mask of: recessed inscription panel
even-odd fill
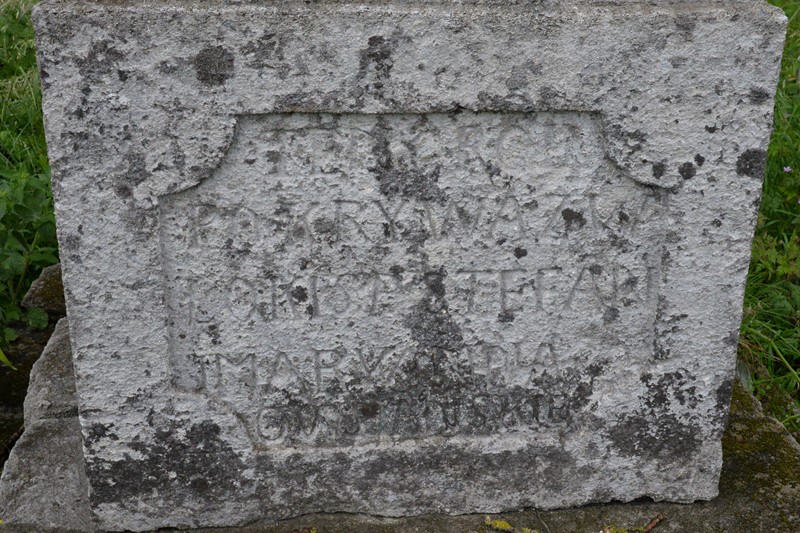
[[[213,176],[195,188],[162,199],[162,249],[167,278],[173,370],[177,385],[203,390],[239,415],[257,446],[292,445],[338,446],[443,436],[476,436],[507,432],[528,433],[572,426],[596,409],[595,384],[652,355],[663,229],[658,222],[665,200],[658,191],[633,182],[606,159],[598,118],[586,113],[461,113],[452,114],[366,115],[290,114],[240,117],[233,146]]]

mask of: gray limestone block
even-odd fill
[[[27,395],[24,402],[25,424],[27,428],[43,419],[54,419],[72,417],[77,415],[77,401],[69,334],[69,326],[66,318],[62,318],[57,324],[53,333],[41,356],[32,367]]]
[[[92,509],[103,527],[110,530],[232,525],[326,511],[398,516],[427,513],[489,512],[528,506],[551,508],[644,497],[684,503],[717,495],[745,277],[760,193],[785,25],[783,14],[761,1],[359,2],[101,1],[50,0],[37,5],[34,17],[60,246]]]
[[[61,272],[61,264],[56,264],[44,268],[38,278],[34,281],[22,300],[21,305],[26,308],[39,308],[57,317],[63,317],[66,313],[66,307]]]
[[[3,522],[2,529],[10,532],[21,531],[41,532],[50,531],[66,532],[71,531],[89,532],[98,530],[93,522],[88,496],[88,484],[85,473],[79,422],[75,416],[65,418],[39,420],[28,426],[12,451],[0,478],[0,518]]]

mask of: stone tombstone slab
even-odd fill
[[[728,410],[744,284],[759,198],[784,31],[784,16],[762,1],[492,1],[434,2],[100,1],[48,0],[36,7],[35,17],[47,129],[91,504],[101,527],[110,530],[232,525],[326,511],[395,515],[500,511],[527,506],[550,508],[643,497],[683,502],[715,497],[722,459],[720,441]]]

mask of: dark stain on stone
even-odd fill
[[[737,165],[736,170],[738,175],[744,175],[752,178],[763,179],[767,157],[767,152],[759,149],[748,149],[740,155],[737,161]]]
[[[444,442],[433,445],[423,442],[409,450],[396,446],[378,447],[367,460],[358,460],[351,453],[333,453],[327,461],[311,461],[308,454],[300,454],[283,460],[270,454],[262,454],[257,460],[257,471],[264,477],[271,479],[314,479],[313,483],[281,484],[282,500],[293,503],[280,511],[289,516],[295,509],[318,509],[319,493],[335,498],[332,506],[345,508],[355,493],[359,499],[366,499],[388,487],[384,480],[391,479],[391,491],[400,494],[416,494],[419,490],[419,476],[405,474],[422,472],[444,490],[449,487],[469,487],[469,482],[462,481],[481,476],[482,489],[491,494],[501,494],[511,487],[531,485],[545,486],[554,491],[562,490],[566,481],[578,471],[575,457],[560,446],[532,442],[513,450],[488,450],[478,453],[467,447]],[[258,497],[269,502],[275,491],[274,485],[266,484],[259,488]],[[360,473],[347,490],[342,490],[342,482],[355,471]],[[419,530],[438,531],[441,527],[430,525],[445,523],[440,518],[426,522],[429,526]],[[345,527],[341,531],[377,531],[385,528]],[[488,472],[494,473],[502,471],[503,475],[484,475]]]
[[[718,412],[727,414],[729,410],[734,382],[732,378],[728,378],[719,386],[715,392],[716,398],[716,408]]]
[[[565,208],[561,213],[563,220],[565,221],[567,230],[573,230],[583,228],[586,224],[586,220],[582,212],[578,211],[569,208]]]
[[[444,298],[445,294],[445,289],[444,280],[446,273],[443,268],[437,271],[426,272],[424,275],[424,280],[427,287],[435,297],[439,298]]]
[[[594,264],[589,267],[589,269],[590,273],[594,275],[598,275],[602,274],[602,270],[603,272],[602,266],[598,264]]]
[[[451,316],[445,299],[444,270],[425,272],[424,281],[429,293],[419,301],[410,315],[405,318],[404,323],[410,330],[412,339],[417,343],[419,349],[424,351],[441,350],[456,352],[462,349],[464,345],[463,337],[459,327]]]
[[[748,98],[751,104],[758,105],[762,104],[768,101],[772,96],[769,91],[763,88],[759,87],[752,87],[748,95]]]
[[[528,85],[529,76],[534,75],[541,74],[542,70],[542,64],[532,61],[528,61],[523,64],[512,67],[511,72],[508,78],[505,82],[506,87],[511,91],[515,91],[525,89]]]
[[[688,58],[684,57],[677,56],[670,59],[670,63],[673,68],[678,68],[682,67],[686,63],[687,59]]]
[[[367,47],[360,52],[358,78],[365,81],[370,75],[370,71],[372,71],[372,83],[366,87],[366,92],[371,93],[382,99],[386,82],[389,80],[394,63],[392,57],[392,53],[394,46],[391,40],[379,35],[369,37],[367,43]]]
[[[199,497],[205,500],[222,500],[246,491],[252,484],[245,474],[246,466],[231,447],[220,436],[221,428],[209,420],[193,425],[175,423],[173,427],[156,430],[152,443],[134,442],[128,446],[138,455],[135,459],[126,454],[124,458],[117,461],[101,460],[90,452],[87,456],[87,473],[95,490],[93,500],[95,504],[113,503],[138,498],[142,495],[157,492],[167,494],[176,505],[196,501]]]
[[[392,275],[393,276],[397,278],[401,278],[403,273],[405,270],[402,266],[398,265],[394,265],[389,268],[389,270]]]
[[[626,223],[630,221],[630,217],[627,213],[623,211],[619,211],[618,215],[618,219],[620,223]]]
[[[604,372],[608,365],[608,360],[604,361],[601,361],[590,364],[586,369],[587,374],[592,377],[598,377]],[[583,400],[588,400],[588,395],[585,399]],[[590,384],[594,384],[591,381]]]
[[[687,40],[691,40],[696,27],[696,22],[692,15],[680,14],[682,15],[678,15],[675,21],[675,25],[683,37]]]
[[[666,170],[666,164],[662,162],[657,163],[653,163],[652,168],[652,174],[654,178],[659,179],[665,174]]]
[[[305,311],[309,318],[313,318],[314,314],[314,307],[312,304],[308,304],[305,309]]]
[[[520,259],[528,255],[528,251],[524,248],[518,247],[516,247],[513,252],[514,256],[518,259]]]
[[[209,336],[213,345],[217,345],[221,344],[219,331],[219,327],[215,324],[211,324],[207,327],[206,332]]]
[[[49,75],[48,71],[44,68],[40,66],[39,67],[39,75],[42,86],[45,90],[49,88],[51,84],[50,85],[49,79]]]
[[[535,199],[531,199],[523,204],[522,207],[526,209],[530,209],[530,210],[538,208],[539,204],[537,200]]]
[[[603,315],[603,321],[607,324],[617,320],[619,317],[620,313],[618,309],[613,307],[608,307],[605,311]]]
[[[627,145],[628,149],[628,154],[631,155],[642,150],[644,144],[647,140],[647,136],[645,133],[638,129],[634,131],[626,131],[619,125],[612,125],[609,129],[609,136],[617,139]]]
[[[242,257],[250,254],[252,249],[252,244],[249,242],[235,243],[233,238],[229,238],[225,241],[224,248],[226,257],[233,260],[240,260]]]
[[[645,374],[640,378],[646,387],[643,403],[637,413],[624,415],[618,424],[610,428],[609,437],[614,446],[622,455],[644,457],[653,461],[663,460],[670,463],[693,457],[701,445],[701,427],[686,420],[679,419],[670,409],[671,399],[691,409],[696,407],[699,402],[695,387],[687,387],[687,373],[681,370],[667,373],[656,380],[651,374]]]
[[[721,220],[717,219],[713,219],[711,223],[713,226],[718,228],[722,226],[722,224]]]
[[[380,414],[380,405],[376,402],[366,402],[361,405],[360,411],[361,415],[365,418],[374,418]]]
[[[392,152],[387,135],[389,128],[380,121],[373,130],[372,134],[375,141],[372,150],[376,162],[375,166],[369,169],[374,175],[379,184],[380,193],[392,200],[398,196],[421,201],[433,201],[443,204],[446,200],[446,195],[438,186],[441,166],[437,164],[424,169],[418,168],[414,151],[408,156],[395,156]]]
[[[498,314],[498,321],[502,323],[510,323],[514,321],[515,319],[515,315],[511,312],[507,310],[505,310]]]
[[[424,244],[430,237],[430,233],[426,227],[421,223],[417,221],[409,221],[406,225],[402,225],[401,228],[400,235],[403,241],[409,243],[408,253],[415,253],[419,252]]]
[[[684,180],[688,180],[692,178],[696,175],[696,168],[692,162],[686,162],[680,166],[678,170],[680,175]]]
[[[66,234],[61,240],[60,244],[62,253],[67,253],[73,260],[77,259],[78,264],[81,262],[81,254],[78,253],[81,246],[81,235],[77,234]]]
[[[716,125],[712,126],[705,126],[705,130],[709,133],[715,133],[717,130],[718,129]]]
[[[382,36],[372,36],[368,38],[368,47],[362,55],[362,61],[369,63],[374,63],[376,66],[376,70],[383,71],[387,76],[393,65],[390,63],[391,53],[391,49],[386,38]]]
[[[140,152],[131,152],[125,153],[124,158],[127,168],[115,178],[114,190],[118,197],[125,199],[131,198],[133,194],[133,189],[145,181],[150,177],[150,173],[147,171],[145,155]]]
[[[653,350],[654,358],[658,360],[665,360],[671,356],[670,341],[670,335],[680,330],[680,322],[689,316],[686,314],[668,314],[669,304],[667,298],[663,295],[659,295],[656,307],[656,319],[653,326],[654,330],[653,345]],[[662,264],[667,265],[671,263],[670,255],[667,250],[662,250]],[[680,242],[681,238],[676,236],[675,242]]]
[[[124,199],[128,199],[132,197],[132,191],[130,187],[126,185],[115,185],[114,190],[115,194],[120,198]]]
[[[257,40],[247,43],[241,50],[248,58],[247,65],[256,69],[277,69],[281,70],[285,59],[284,51],[286,43],[284,38],[274,33],[264,32]]]
[[[103,40],[92,43],[86,58],[78,61],[79,70],[82,76],[88,81],[96,81],[110,74],[116,74],[117,68],[117,64],[125,57],[124,54],[116,49],[113,42]]]
[[[739,343],[739,329],[734,329],[724,338],[724,342],[730,346],[737,347]]]
[[[653,461],[662,460],[669,462],[692,457],[700,445],[699,435],[701,431],[699,427],[681,422],[675,415],[670,413],[661,412],[657,414],[645,415],[625,415],[619,424],[612,428],[610,439],[619,452],[625,456],[636,457],[644,457]]]
[[[559,101],[564,99],[564,94],[558,91],[550,86],[545,86],[540,89],[539,94],[539,100],[540,104],[546,108],[549,107],[554,107]]]
[[[702,167],[704,164],[706,160],[702,155],[698,154],[696,154],[694,158],[694,160],[698,167]]]
[[[308,298],[308,293],[306,288],[297,284],[290,292],[293,299],[297,302],[305,302]]]
[[[315,232],[321,236],[324,236],[329,243],[333,243],[337,237],[337,226],[335,220],[324,217],[319,217],[313,220],[312,225]]]
[[[197,79],[206,86],[218,86],[223,84],[234,75],[234,54],[221,46],[215,46],[206,48],[200,51],[193,61]]]
[[[144,182],[150,175],[146,168],[146,159],[144,153],[138,152],[128,152],[124,158],[128,167],[125,176],[126,181],[134,186],[137,186]]]
[[[499,166],[494,163],[490,160],[489,160],[484,163],[484,168],[490,178],[496,177],[501,175],[501,170]]]
[[[118,436],[112,432],[113,424],[106,425],[99,423],[93,423],[88,429],[86,433],[85,441],[88,446],[94,445],[103,439],[108,439],[114,441],[119,441]]]

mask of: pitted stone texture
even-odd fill
[[[66,318],[62,318],[57,324],[50,339],[41,356],[32,367],[30,377],[30,382],[24,404],[25,420],[26,427],[30,427],[36,422],[42,419],[72,417],[77,415],[77,402],[71,350],[69,339],[68,323]]]
[[[51,319],[56,319],[65,316],[66,312],[66,306],[64,296],[64,291],[60,264],[55,264],[44,268],[38,278],[34,281],[22,300],[22,306],[28,308],[39,308],[49,313]]]
[[[0,478],[0,515],[3,521],[3,528],[12,531],[72,531],[89,532],[97,529],[93,521],[88,495],[88,484],[85,473],[79,423],[74,415],[66,418],[39,420],[28,426],[14,447]]]
[[[206,391],[242,419],[255,447],[305,443],[331,447],[377,444],[437,436],[492,436],[502,427],[487,419],[506,415],[504,426],[532,440],[585,424],[597,424],[597,410],[609,421],[624,415],[612,390],[603,393],[603,401],[588,410],[595,380],[624,381],[630,365],[647,364],[657,306],[667,194],[634,182],[604,159],[603,140],[596,118],[584,113],[458,113],[453,114],[381,115],[278,114],[241,119],[233,146],[211,179],[188,191],[165,197],[161,204],[161,247],[167,275],[174,374],[182,385]],[[627,360],[627,368],[608,368],[612,359]]]
[[[715,496],[745,278],[784,30],[782,15],[762,2],[427,2],[423,3],[51,2],[39,5],[35,17],[54,190],[93,511],[107,530],[228,525],[326,510],[394,515],[495,511],[526,506],[549,508],[646,496],[681,502]]]
[[[699,502],[691,505],[660,502],[613,503],[542,512],[531,510],[503,514],[502,518],[520,528],[559,531],[598,531],[611,524],[632,528],[643,526],[659,513],[666,518],[657,527],[668,532],[683,532],[698,529],[705,531],[792,531],[798,522],[800,506],[800,447],[777,421],[764,415],[757,401],[737,382],[734,388],[730,422],[723,438],[724,462],[720,483],[720,495],[711,502]],[[48,476],[48,484],[20,483],[16,480],[29,480],[34,472],[62,472],[82,464],[80,429],[76,419],[70,426],[67,435],[58,430],[64,421],[49,419],[45,431],[14,449],[13,468],[0,484],[0,495],[11,494],[9,498],[0,499],[0,516],[14,518],[3,523],[3,531],[9,533],[74,532],[87,533],[98,530],[91,520],[88,498],[69,499],[69,495],[89,493],[86,477]],[[234,533],[282,533],[315,529],[322,533],[365,531],[381,533],[440,531],[444,533],[480,530],[484,520],[484,515],[447,516],[439,515],[393,518],[338,513],[309,515],[277,523],[259,523],[241,527],[196,531]],[[40,502],[52,507],[53,502],[69,502],[70,515],[82,518],[78,521],[44,519]],[[48,446],[50,436],[55,437],[59,453],[37,454],[37,446]],[[45,379],[50,368],[43,368]]]

